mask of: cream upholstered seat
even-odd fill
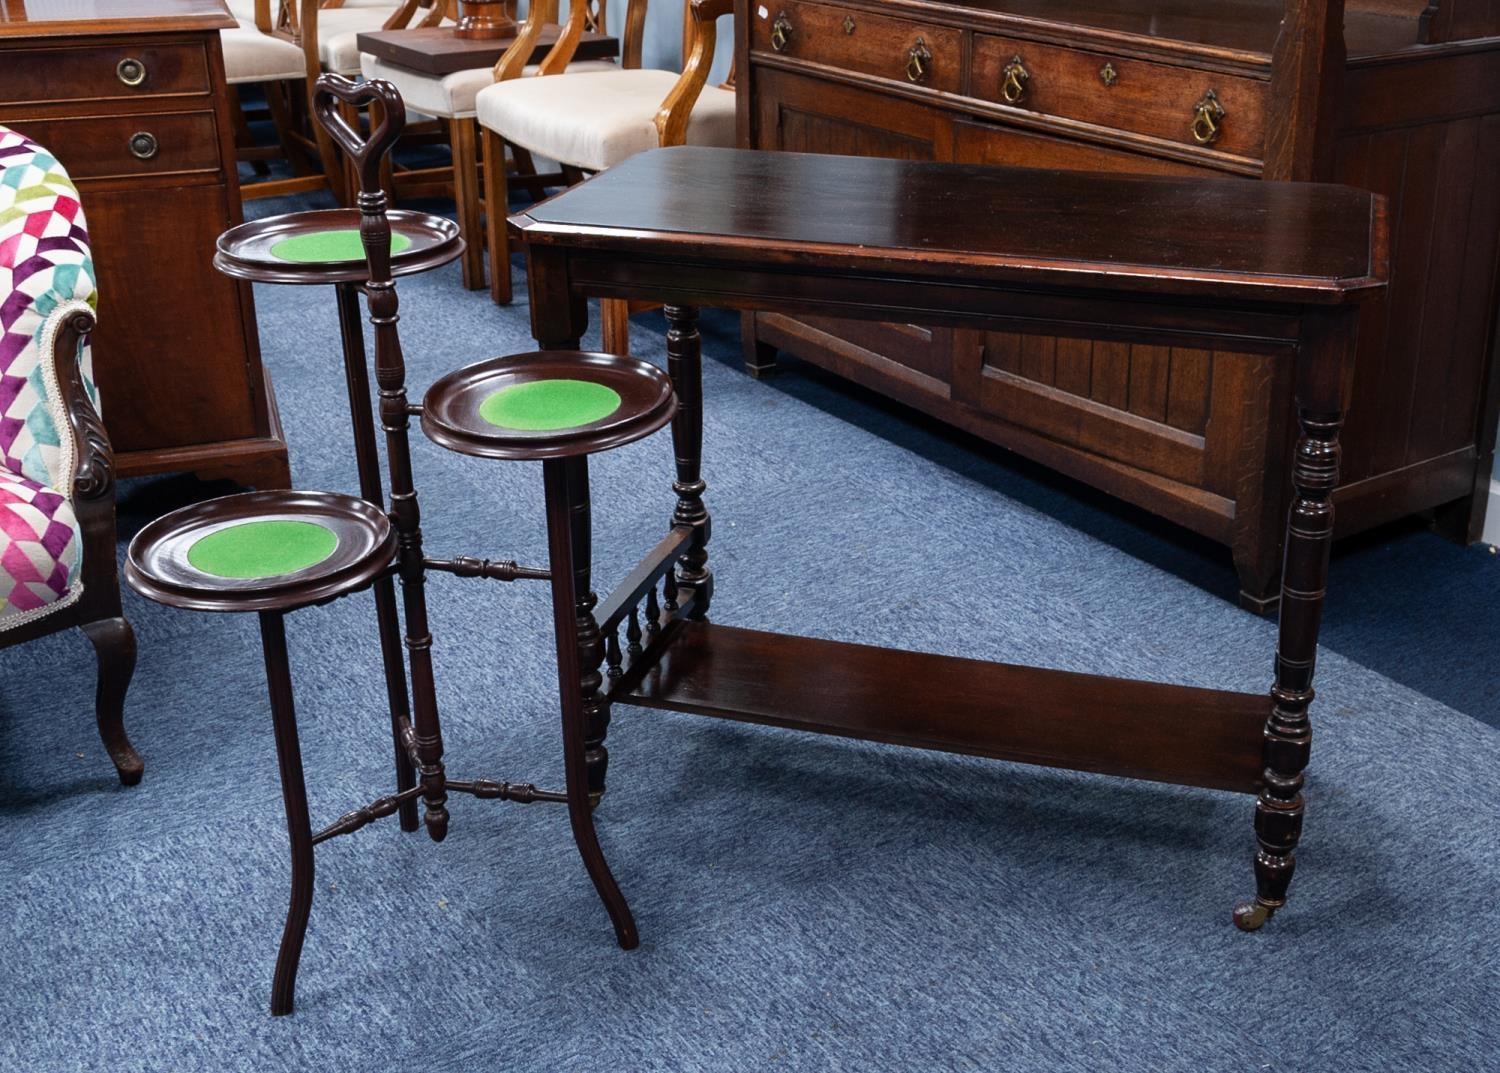
[[[734,146],[736,138],[735,97],[732,89],[706,86],[715,50],[717,20],[733,12],[733,0],[690,0],[691,32],[681,74],[640,68],[647,0],[629,0],[620,69],[609,71],[585,71],[568,63],[589,21],[589,6],[575,0],[566,25],[534,77],[518,77],[520,63],[531,56],[544,24],[556,18],[558,0],[533,0],[524,28],[497,66],[497,84],[479,91],[475,103],[486,159],[500,159],[508,145],[517,156],[534,154],[559,163],[568,182],[614,165],[636,153],[659,147],[684,144]],[[510,302],[509,244],[504,213],[490,211],[485,222],[494,301]],[[612,300],[602,303],[604,348],[614,354],[628,354],[627,303]],[[495,206],[508,205],[508,181],[500,169],[485,170],[485,203]]]
[[[225,70],[228,83],[239,84],[302,79],[306,76],[305,62],[302,50],[292,43],[274,35],[261,32],[252,21],[241,20],[235,29],[220,31]]]
[[[396,86],[410,111],[442,118],[472,118],[475,114],[475,98],[482,90],[495,85],[492,67],[464,70],[444,76],[427,75],[387,63],[368,53],[361,56],[361,71],[366,79],[385,79]],[[568,73],[590,71],[619,71],[618,67],[610,61],[575,62],[568,67]],[[539,71],[537,65],[530,65],[522,72],[527,77]]]
[[[336,73],[356,75],[360,73],[361,65],[360,51],[357,40],[360,33],[380,31],[401,5],[389,3],[355,6],[356,0],[347,0],[344,7],[319,9],[317,20],[318,54],[323,70]]]
[[[541,78],[523,78],[495,84],[479,93],[475,107],[480,124],[540,156],[589,171],[600,171],[660,144],[656,115],[680,77],[670,71],[642,69],[583,72],[571,65],[565,75]],[[684,144],[733,146],[735,142],[735,93],[710,86],[701,93],[690,114]]]

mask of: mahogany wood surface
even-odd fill
[[[32,35],[107,34],[232,29],[236,24],[222,0],[89,0],[84,4],[69,0],[8,0],[0,6],[0,37],[28,37]]]
[[[78,183],[90,233],[100,295],[100,318],[94,341],[95,369],[121,476],[190,469],[205,477],[229,477],[264,489],[290,486],[287,454],[269,381],[261,363],[251,289],[212,270],[216,236],[242,221],[230,109],[217,30],[234,24],[218,0],[101,0],[91,5],[95,18],[81,19],[79,4],[32,0],[0,6],[0,122],[36,139],[60,159]],[[142,73],[138,80],[122,64],[134,60]]]
[[[361,33],[357,38],[360,49],[385,61],[420,73],[441,76],[459,71],[493,66],[514,41],[519,28],[515,27],[502,36],[483,39],[466,39],[455,36],[452,26]],[[574,58],[580,60],[613,59],[619,54],[619,41],[610,35],[583,32]],[[549,25],[541,29],[530,63],[539,63],[556,42],[561,32],[561,26]]]
[[[423,399],[421,421],[424,433],[437,444],[458,453],[497,459],[536,460],[594,454],[633,442],[663,428],[677,410],[670,381],[656,366],[632,357],[590,352],[537,352],[510,355],[465,366],[434,381]],[[580,380],[610,388],[620,396],[618,408],[603,419],[564,429],[529,430],[501,428],[481,417],[481,405],[494,392],[529,382],[548,379]]]
[[[1384,288],[1384,268],[1371,258],[1384,241],[1383,199],[1347,186],[1226,181],[1212,184],[1170,177],[1122,176],[1103,180],[1096,174],[683,146],[640,153],[588,182],[517,215],[514,220],[530,243],[628,247],[643,255],[701,250],[707,258],[776,265],[815,260],[822,270],[872,268],[952,280],[1024,278],[1032,283],[1198,296],[1252,295],[1261,302],[1339,303]],[[1213,226],[1227,215],[1242,221],[1232,233]],[[840,212],[819,211],[836,202]]]
[[[1411,513],[1432,511],[1441,530],[1462,541],[1479,538],[1500,411],[1494,380],[1500,282],[1500,186],[1490,180],[1500,163],[1500,20],[1486,0],[1231,0],[1209,4],[1186,0],[789,0],[784,4],[739,4],[737,28],[740,145],[753,148],[1073,170],[1339,182],[1384,194],[1391,202],[1391,287],[1362,317],[1338,534],[1351,534]],[[743,326],[746,366],[759,376],[772,371],[778,348],[898,398],[903,402],[1230,545],[1245,606],[1264,611],[1274,606],[1281,537],[1273,520],[1290,500],[1288,413],[1291,385],[1285,377],[1233,371],[1213,347],[1133,348],[1093,379],[1094,352],[1109,354],[1117,340],[1035,339],[1023,350],[1015,340],[916,323],[861,324],[778,308],[759,312]],[[902,27],[889,49],[959,31],[957,52],[935,46],[927,79],[849,57],[876,22]],[[1211,89],[1222,112],[1206,145],[1193,135],[1198,109]],[[1200,441],[1205,463],[1190,473],[1172,462],[1184,432]],[[1233,235],[1243,222],[1228,210],[1212,230]],[[1019,61],[1024,76],[1007,92],[1006,71]],[[957,88],[936,84],[940,71],[959,73]],[[1199,384],[1213,385],[1201,407]]]
[[[704,622],[681,623],[660,662],[613,699],[624,703],[985,757],[1252,793],[1261,787],[1263,729],[1271,708],[1265,696],[1141,682],[783,635]]]
[[[587,328],[587,298],[656,298],[665,302],[668,371],[681,404],[674,425],[673,537],[657,546],[604,603],[604,700],[625,699],[699,713],[1162,780],[1259,791],[1256,809],[1256,896],[1236,908],[1236,925],[1254,931],[1285,904],[1301,830],[1303,773],[1310,755],[1312,682],[1334,519],[1333,502],[1360,308],[1381,295],[1390,270],[1384,200],[1375,194],[1310,184],[1220,183],[946,166],[914,162],[681,148],[648,152],[511,219],[527,245],[533,334],[546,350],[573,350]],[[703,458],[700,304],[871,320],[900,316],[942,326],[1020,338],[1016,353],[995,367],[1059,370],[1057,340],[1090,341],[1088,363],[1112,374],[1138,349],[1159,375],[1142,379],[1142,394],[1163,411],[1161,360],[1179,346],[1213,349],[1232,388],[1285,383],[1295,399],[1297,424],[1274,681],[1269,699],[1004,667],[704,626],[717,580],[708,566],[711,525]],[[1180,236],[1154,196],[1206,189],[1245,209],[1239,227],[1214,242],[1199,242],[1190,215]],[[1245,489],[1239,501],[1256,503],[1255,524],[1268,532],[1278,506],[1260,489]],[[1135,237],[1125,220],[1154,208],[1162,230],[1155,244]],[[942,189],[948,212],[919,208],[907,193]],[[1085,354],[1070,346],[1061,368],[1076,379]],[[1271,427],[1282,436],[1293,414],[1275,409]],[[1202,416],[1179,404],[1177,420],[1190,426]],[[1004,195],[1025,190],[1013,219]],[[1214,390],[1198,376],[1198,406]],[[1104,227],[1113,208],[1121,224]]]
[[[216,268],[230,276],[259,282],[289,284],[319,284],[356,283],[367,279],[367,267],[362,256],[355,260],[339,262],[291,262],[275,256],[270,250],[278,243],[295,237],[333,230],[360,230],[361,215],[358,209],[340,209],[304,211],[264,218],[235,227],[219,237],[214,262]],[[400,276],[426,271],[448,263],[460,256],[465,248],[456,224],[443,217],[406,210],[393,210],[387,214],[392,231],[409,239],[410,245],[391,256],[393,276]]]

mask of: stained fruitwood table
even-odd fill
[[[1332,501],[1361,301],[1379,294],[1388,277],[1386,203],[1378,195],[1334,185],[1141,177],[686,147],[646,152],[511,219],[527,245],[533,333],[543,348],[577,349],[586,325],[586,296],[666,302],[668,368],[681,404],[673,426],[676,504],[668,535],[597,608],[580,602],[580,686],[590,739],[591,784],[602,790],[609,707],[618,702],[994,758],[1254,794],[1257,896],[1234,910],[1238,926],[1254,930],[1285,903],[1303,818],[1302,786],[1311,746],[1309,711],[1333,520]],[[1294,458],[1273,684],[1268,695],[1175,686],[800,638],[712,623],[707,618],[715,581],[707,565],[710,524],[702,475],[702,399],[698,305],[917,323],[1271,355],[1291,365],[1300,433]]]

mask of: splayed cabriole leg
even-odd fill
[[[297,731],[283,614],[279,612],[261,612],[260,625],[282,789],[291,849],[291,896],[273,979],[271,1011],[276,1016],[288,1014],[293,1011],[296,977],[314,894],[314,847]]]
[[[671,426],[677,472],[673,488],[678,498],[671,522],[675,526],[690,526],[694,531],[693,547],[682,556],[677,568],[677,577],[680,584],[693,587],[698,594],[690,617],[701,619],[706,617],[713,593],[713,576],[707,565],[707,544],[711,535],[711,519],[703,500],[707,487],[701,476],[703,433],[701,344],[697,307],[668,305],[663,310],[668,323],[667,342],[668,371],[680,406]]]
[[[383,507],[384,496],[378,456],[357,286],[349,282],[335,285],[343,347],[343,353],[356,459],[362,498]],[[398,796],[415,786],[415,773],[403,740],[403,726],[410,721],[405,668],[393,578],[383,576],[373,587],[379,637],[394,741],[396,784]],[[401,830],[414,833],[418,827],[416,801],[404,797],[398,811]]]
[[[591,806],[590,731],[590,711],[608,710],[598,692],[603,677],[598,670],[604,651],[592,612],[593,596],[588,591],[587,540],[578,559],[574,559],[580,518],[587,531],[587,479],[585,458],[550,459],[543,463],[550,566],[562,717],[567,800],[572,831],[586,869],[610,916],[621,948],[630,949],[639,944],[636,928],[626,902],[607,865],[594,828]],[[603,735],[601,726],[597,745],[602,752]],[[581,491],[585,497],[581,503],[574,497]]]
[[[1353,350],[1353,320],[1346,316],[1321,318],[1309,315],[1299,355],[1297,396],[1300,431],[1292,471],[1294,499],[1289,513],[1283,563],[1278,644],[1270,715],[1265,728],[1263,786],[1256,804],[1254,823],[1257,845],[1254,862],[1257,888],[1255,899],[1237,904],[1233,920],[1242,930],[1255,931],[1286,903],[1302,829],[1304,809],[1303,784],[1311,750],[1310,705],[1314,697],[1313,682],[1334,522],[1332,495],[1338,479],[1340,455],[1338,437],[1344,418],[1344,393]]]
[[[129,740],[124,727],[123,714],[126,695],[136,664],[136,642],[133,630],[126,618],[118,616],[82,624],[81,629],[94,647],[97,659],[96,718],[99,734],[123,785],[132,786],[140,783],[144,770],[144,762]]]

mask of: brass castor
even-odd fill
[[[1233,913],[1233,920],[1236,927],[1243,931],[1250,932],[1258,930],[1275,912],[1275,907],[1269,906],[1257,900],[1249,900],[1238,903],[1235,907]]]
[[[591,811],[597,810],[602,801],[603,791],[591,791],[588,795],[589,806]]]

